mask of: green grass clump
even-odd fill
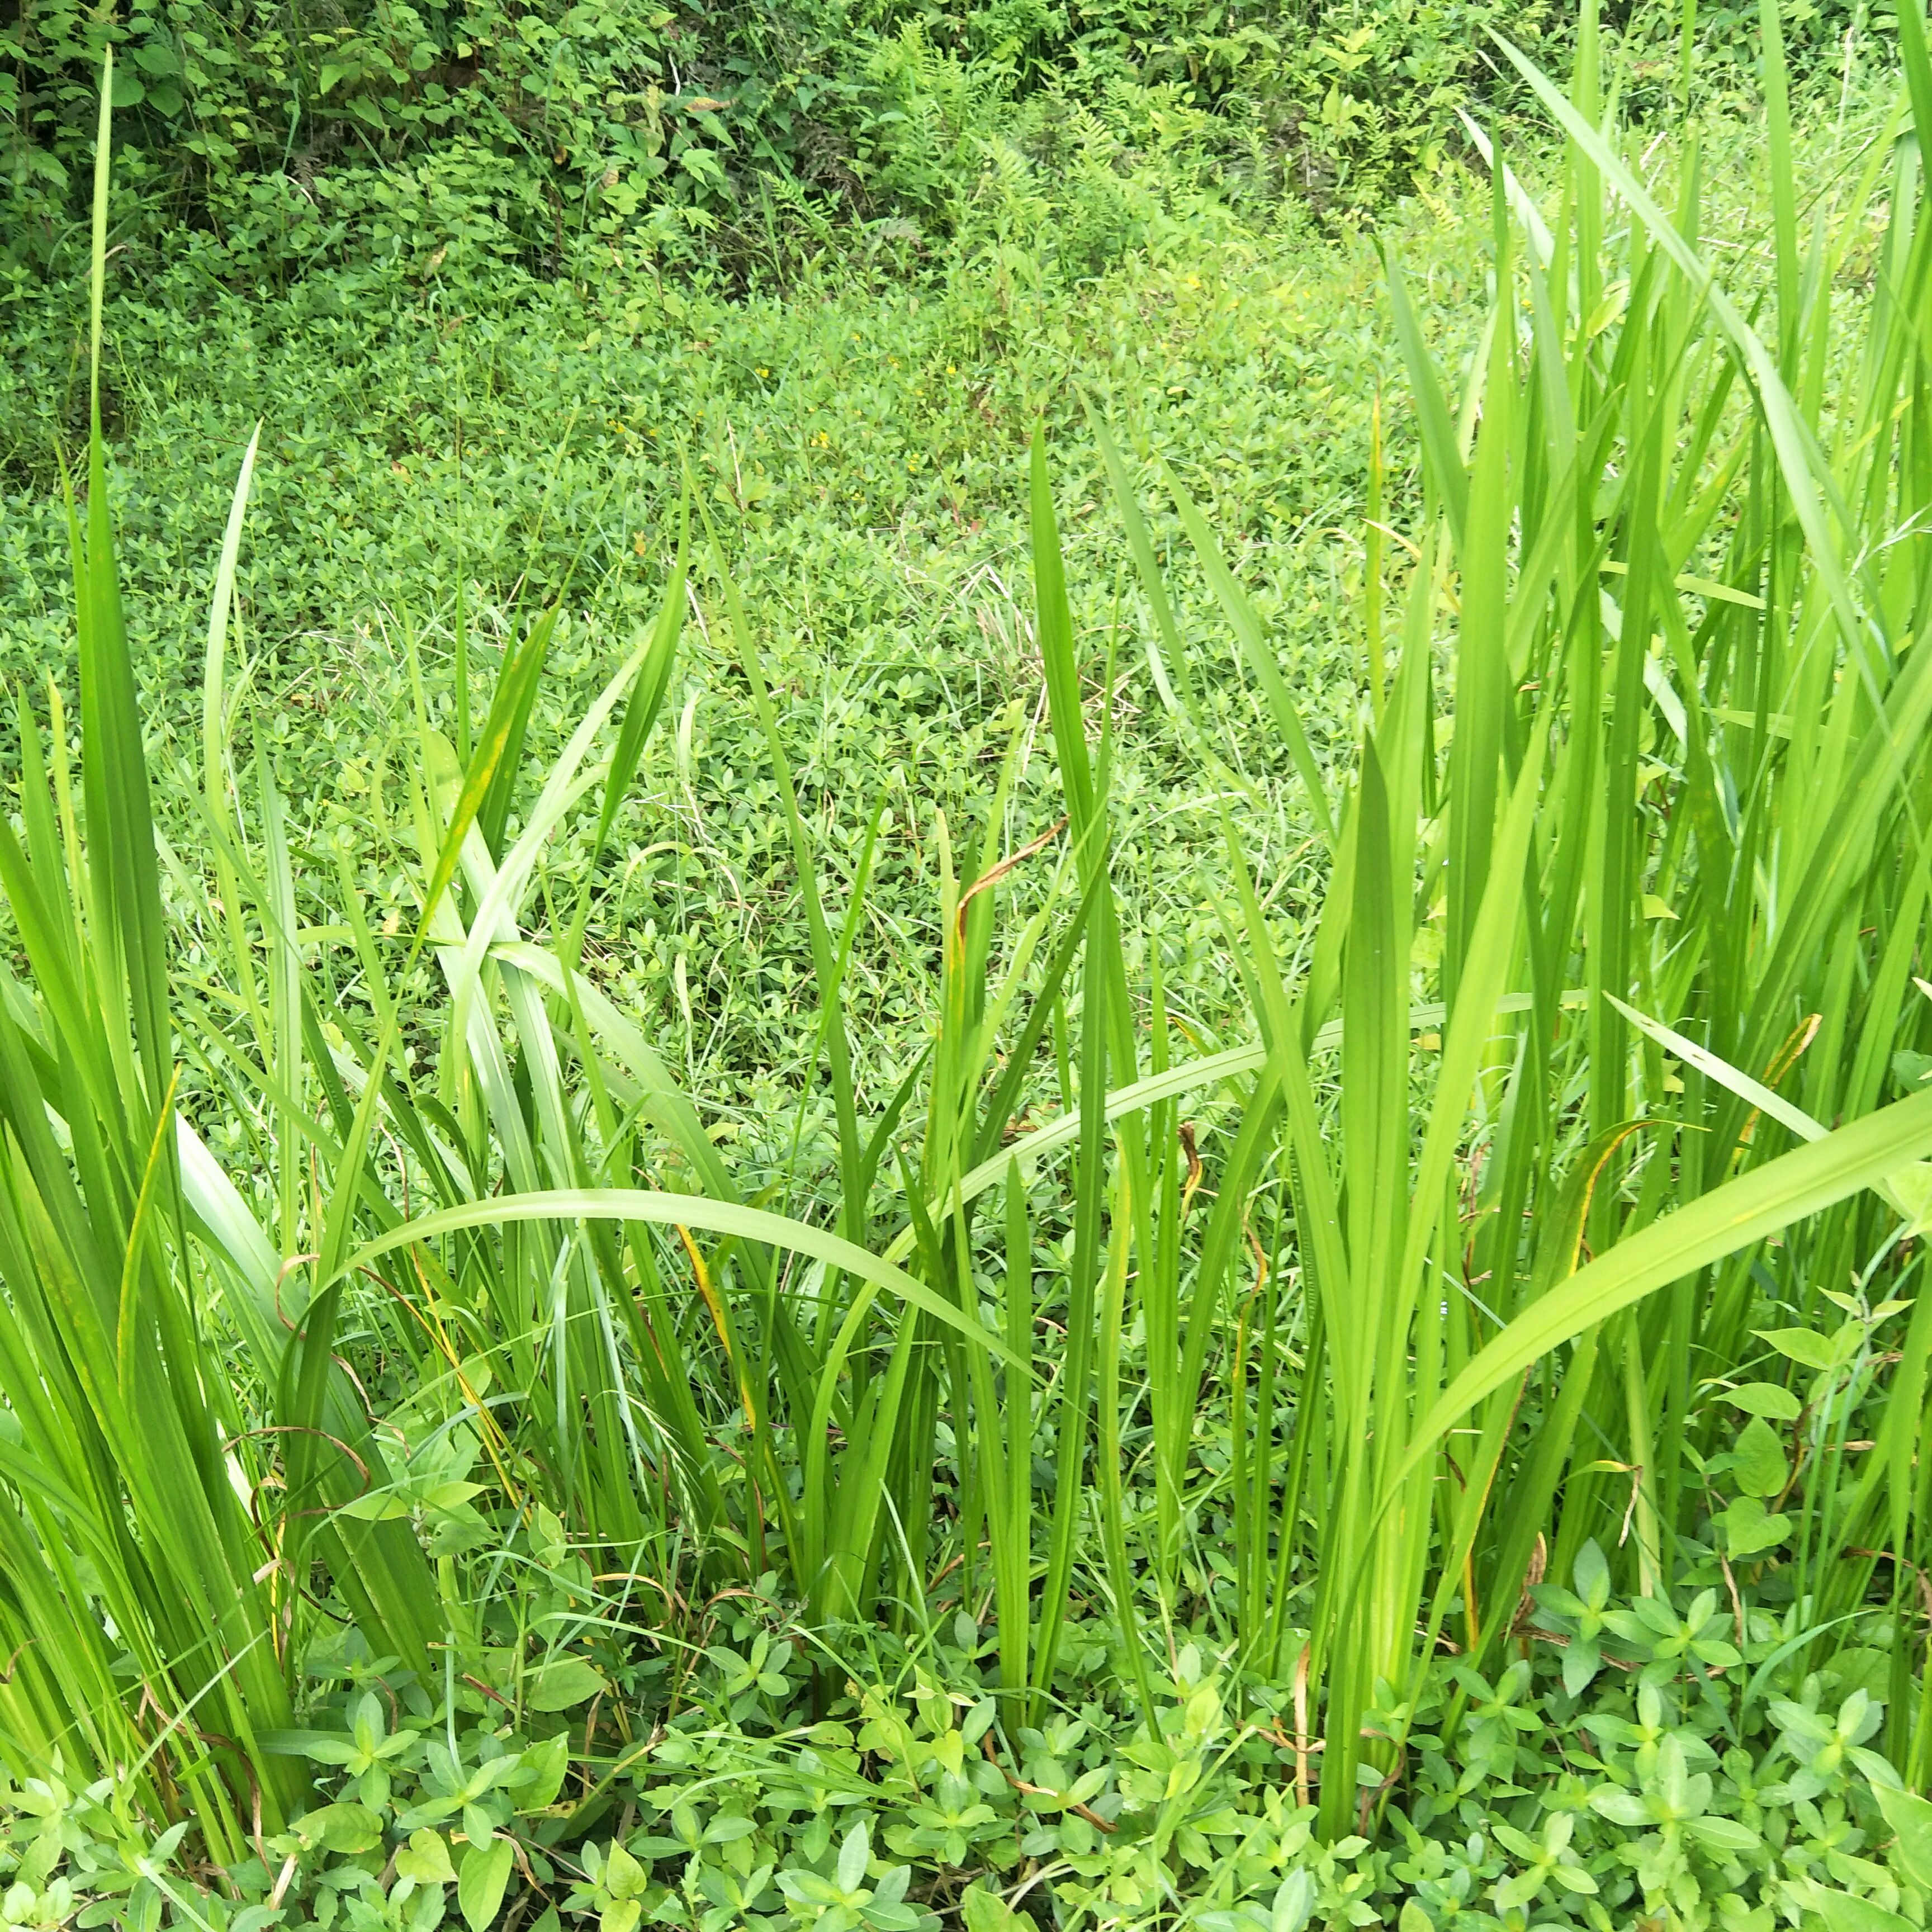
[[[0,986],[0,1753],[9,1922],[1922,1925],[1932,1899],[1932,1678],[1918,1576],[1932,1558],[1922,1440],[1932,1302],[1918,1292],[1932,1104],[1918,956],[1932,869],[1919,834],[1932,706],[1932,391],[1918,320],[1932,305],[1916,142],[1932,116],[1922,22],[1899,14],[1903,74],[1875,139],[1803,210],[1768,8],[1768,288],[1728,292],[1700,253],[1706,157],[1696,131],[1659,164],[1631,152],[1606,103],[1593,14],[1569,92],[1508,50],[1565,142],[1547,207],[1500,164],[1492,184],[1486,320],[1456,381],[1445,386],[1396,248],[1388,250],[1393,332],[1412,400],[1414,476],[1371,400],[1358,572],[1325,598],[1326,656],[1286,666],[1218,496],[1123,441],[1132,396],[1095,384],[1093,496],[1060,490],[1036,424],[1026,466],[1025,556],[1006,560],[1002,679],[976,690],[971,757],[988,767],[940,804],[911,780],[840,796],[844,713],[810,731],[727,518],[756,529],[742,452],[654,465],[658,565],[615,662],[568,667],[591,694],[545,716],[554,662],[570,650],[567,556],[520,602],[478,598],[461,562],[435,628],[393,626],[399,698],[334,821],[291,805],[323,766],[243,736],[255,674],[235,594],[256,444],[233,494],[200,653],[197,732],[150,747],[144,734],[101,430],[106,110],[99,144],[85,509],[69,516],[78,748],[58,679],[17,705],[20,810],[0,831],[10,976]],[[728,892],[752,917],[742,860],[777,847],[754,890],[790,902],[790,977],[740,996],[755,1012],[725,1050],[784,1042],[786,1070],[752,1091],[751,1120],[707,1118],[687,925],[668,1000],[635,1000],[600,948],[620,947],[620,846],[654,736],[671,742],[643,832],[712,916]],[[707,827],[681,682],[694,652],[745,722]],[[1220,849],[1160,878],[1149,772],[1185,773]],[[1069,569],[1111,557],[1104,620],[1077,622]]]

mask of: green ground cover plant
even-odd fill
[[[1318,674],[1310,730],[1324,754],[1347,732],[1348,652],[1324,615],[1362,568],[1359,532],[1338,524],[1366,472],[1373,393],[1402,379],[1379,315],[1381,267],[1366,244],[1330,256],[1296,224],[1256,235],[1207,212],[1172,226],[1134,270],[1066,288],[1037,269],[1052,242],[1030,218],[935,291],[886,280],[736,304],[620,275],[588,292],[316,280],[258,310],[191,284],[112,291],[105,406],[125,427],[110,467],[128,623],[165,826],[177,837],[171,801],[198,791],[202,642],[178,613],[204,598],[232,482],[191,452],[243,446],[264,422],[238,578],[237,734],[273,758],[292,843],[332,873],[343,837],[377,924],[396,913],[410,837],[394,787],[408,740],[405,634],[422,660],[430,717],[453,736],[452,646],[459,586],[476,675],[493,674],[503,640],[564,594],[526,742],[539,763],[560,749],[624,636],[652,616],[675,538],[683,446],[737,576],[754,590],[760,638],[802,785],[844,801],[824,832],[856,856],[871,810],[884,796],[868,943],[856,952],[854,1054],[890,1087],[916,1052],[904,1024],[926,1001],[908,948],[938,938],[924,866],[932,807],[973,813],[1008,741],[1007,706],[1037,704],[1027,580],[1024,468],[1034,408],[1046,398],[1071,505],[1066,534],[1078,623],[1102,627],[1133,582],[1124,576],[1099,452],[1077,400],[1055,388],[1069,358],[1134,412],[1148,452],[1167,455],[1248,562],[1255,598]],[[591,924],[586,963],[611,997],[662,1013],[710,1120],[730,1130],[736,1161],[784,1166],[800,1041],[786,1012],[809,950],[776,830],[781,805],[743,704],[709,573],[699,573],[669,711],[610,833],[622,880]],[[74,358],[70,316],[38,312],[8,369],[15,488],[0,524],[7,675],[38,685],[50,665],[76,707],[66,541],[51,450],[87,412],[85,341]],[[1115,796],[1141,852],[1122,890],[1154,896],[1197,1024],[1223,1024],[1218,922],[1192,886],[1203,786],[1154,690],[1143,681],[1121,692]],[[1434,274],[1440,314],[1454,316],[1481,286],[1480,220],[1468,220]],[[1258,694],[1232,679],[1201,699],[1234,736],[1258,728]],[[1265,763],[1250,770],[1291,850],[1304,808]],[[1216,623],[1204,584],[1176,585],[1188,620]],[[212,298],[220,322],[206,341],[174,323]],[[1034,759],[1016,781],[1029,794],[1050,771]],[[1211,435],[1216,460],[1196,460],[1195,435]],[[1157,538],[1186,546],[1171,514]],[[1284,409],[1310,434],[1283,438]]]
[[[1898,15],[1900,70],[1804,203],[1778,17],[1764,14],[1768,217],[1742,273],[1705,212],[1712,162],[1694,122],[1667,151],[1627,137],[1592,13],[1564,92],[1500,46],[1563,140],[1546,194],[1532,197],[1498,154],[1468,353],[1446,383],[1402,232],[1379,269],[1401,388],[1340,418],[1361,440],[1356,525],[1317,594],[1257,594],[1264,518],[1236,464],[1195,488],[1127,355],[1072,403],[1084,455],[1058,467],[1046,424],[944,793],[833,782],[850,717],[760,595],[761,529],[728,406],[724,451],[642,411],[659,501],[484,568],[417,538],[386,645],[399,695],[332,736],[267,677],[238,598],[258,444],[251,441],[190,674],[139,654],[103,428],[110,110],[97,140],[86,464],[68,483],[74,668],[16,681],[16,810],[0,827],[0,1803],[6,1922],[1922,1927],[1932,1901],[1923,1442],[1932,1306],[1916,1291],[1932,1197],[1923,975],[1931,278],[1916,139],[1932,88],[1918,14]],[[755,992],[700,976],[736,1014],[701,1055],[689,908],[783,902]],[[628,891],[680,945],[646,998],[612,956]],[[699,700],[730,705],[707,829],[693,757]],[[1184,772],[1190,835],[1163,844],[1156,776]],[[1196,345],[1240,344],[1242,298],[1216,292]],[[712,1067],[777,1049],[724,1108]],[[834,473],[910,500],[890,462]]]

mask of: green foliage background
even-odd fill
[[[1325,208],[1357,209],[1430,178],[1464,141],[1456,110],[1498,98],[1487,30],[1538,46],[1553,16],[1549,8],[1484,0],[996,0],[985,6],[890,0],[131,0],[105,8],[76,0],[6,0],[0,23],[0,250],[17,277],[74,259],[95,80],[104,44],[118,50],[118,242],[158,249],[216,244],[220,272],[256,287],[328,259],[418,255],[466,246],[555,274],[598,240],[644,246],[666,260],[745,274],[783,262],[832,223],[860,224],[880,243],[918,248],[951,232],[1002,145],[1050,168],[1083,156],[1115,172],[1184,139],[1234,197],[1297,192]],[[1823,50],[1852,16],[1844,0],[1795,13],[1797,44]],[[1638,16],[1630,31],[1668,43],[1674,19]],[[1707,16],[1707,38],[1720,50],[1734,43],[1724,17]]]

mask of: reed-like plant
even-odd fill
[[[1586,1538],[1622,1546],[1629,1588],[1666,1592],[1704,1508],[1703,1471],[1736,1424],[1718,1394],[1735,1379],[1769,1378],[1808,1460],[1785,1635],[1796,1669],[1829,1650],[1876,1588],[1904,1630],[1928,1532],[1919,1456],[1932,1305],[1918,1296],[1902,1338],[1881,1354],[1873,1312],[1909,1282],[1924,1198],[1925,1096],[1881,1106],[1896,1051],[1923,1038],[1924,1005],[1910,980],[1923,928],[1931,491],[1922,316],[1932,291],[1916,146],[1898,130],[1932,116],[1932,74],[1916,10],[1900,11],[1901,97],[1888,128],[1801,254],[1775,10],[1765,10],[1774,282],[1768,343],[1697,253],[1701,158],[1689,139],[1663,205],[1627,154],[1600,94],[1595,9],[1586,6],[1569,96],[1504,46],[1566,140],[1561,208],[1549,224],[1493,152],[1496,304],[1460,399],[1445,392],[1392,260],[1390,298],[1414,391],[1424,483],[1393,675],[1369,681],[1358,766],[1338,796],[1312,800],[1330,853],[1328,896],[1306,958],[1278,960],[1234,837],[1234,895],[1261,1044],[1216,1211],[1250,1199],[1275,1162],[1289,1181],[1306,1372],[1234,1352],[1240,1642],[1264,1676],[1294,1669],[1326,1711],[1320,1781],[1324,1825],[1340,1832],[1396,1769],[1420,1658],[1447,1640],[1479,1662],[1514,1630],[1526,1580],[1568,1575]],[[1180,511],[1298,766],[1304,742],[1259,626],[1184,495]],[[1924,1649],[1898,1643],[1889,1744],[1924,1779],[1932,1739],[1909,1694]],[[1240,1322],[1234,1240],[1207,1236],[1196,1304],[1222,1332]],[[1844,1426],[1853,1386],[1893,1377],[1879,1440],[1851,1461]],[[1817,1376],[1819,1350],[1762,1338],[1776,1309],[1834,1330],[1847,1375]],[[1847,293],[1843,266],[1875,208],[1884,216],[1870,299]],[[1135,544],[1158,634],[1178,629],[1148,545]],[[1382,636],[1383,584],[1370,573],[1368,635]]]

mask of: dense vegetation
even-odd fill
[[[115,46],[122,136],[112,241],[139,262],[189,252],[208,273],[254,292],[332,261],[428,265],[454,250],[558,276],[595,274],[608,245],[739,282],[788,274],[838,230],[857,224],[903,260],[940,250],[1004,174],[1035,172],[1105,205],[1107,174],[1181,146],[1233,200],[1264,202],[1287,186],[1330,212],[1358,211],[1437,178],[1469,145],[1460,111],[1528,99],[1486,38],[1496,27],[1561,64],[1570,44],[1566,9],[1469,0],[1024,0],[946,6],[925,0],[473,0],[413,5],[406,0],[139,0],[110,10],[66,0],[10,0],[0,14],[0,259],[17,278],[82,266],[93,104],[103,50]],[[1676,10],[1619,9],[1625,110],[1659,116],[1673,110]],[[1846,37],[1868,41],[1889,28],[1860,0],[1800,0],[1785,13],[1802,68],[1840,64]],[[1700,90],[1721,94],[1749,84],[1751,9],[1725,0],[1702,10]],[[1103,218],[1091,239],[1118,254],[1128,239]]]
[[[8,130],[7,249],[16,261],[56,260],[79,238],[101,49],[120,49],[116,103],[125,110],[119,239],[165,250],[193,241],[254,283],[328,260],[468,246],[553,274],[580,268],[613,238],[678,265],[769,274],[832,221],[862,220],[903,253],[949,236],[999,149],[1058,169],[1172,140],[1159,123],[1195,119],[1204,160],[1250,196],[1269,193],[1286,172],[1349,206],[1441,165],[1461,106],[1491,78],[1479,38],[1502,12],[1489,0],[1392,8],[1321,4],[1300,19],[1261,6],[1003,4],[946,9],[892,4],[667,6],[656,0],[583,0],[583,4],[220,7],[199,0],[137,7],[111,20],[80,5],[19,3],[0,92]]]
[[[1922,1928],[1932,1908],[1930,1298],[1918,1292],[1932,1183],[1926,713],[1932,706],[1932,250],[1916,133],[1932,116],[1921,16],[1793,23],[1806,46],[1849,25],[1828,94],[1791,91],[1776,8],[1760,15],[1762,71],[1698,64],[1699,21],[1551,26],[1568,91],[1499,43],[1482,86],[1514,104],[1512,174],[1460,120],[1481,16],[1369,10],[1331,43],[1448,67],[1359,83],[1391,133],[1356,178],[1426,191],[1338,226],[1352,162],[1310,134],[1306,46],[1238,14],[1173,27],[1067,14],[718,22],[676,79],[746,104],[616,196],[577,124],[518,118],[661,82],[692,20],[223,17],[226,65],[193,7],[116,23],[20,13],[16,194],[0,577],[13,714],[0,872],[0,1922],[266,1928],[1032,1927]],[[131,151],[110,195],[110,106],[82,134],[82,68],[106,38]],[[890,176],[937,124],[865,92],[912,73],[958,113],[917,175]],[[92,158],[91,326],[57,280]],[[246,210],[294,190],[321,225],[306,236]]]

